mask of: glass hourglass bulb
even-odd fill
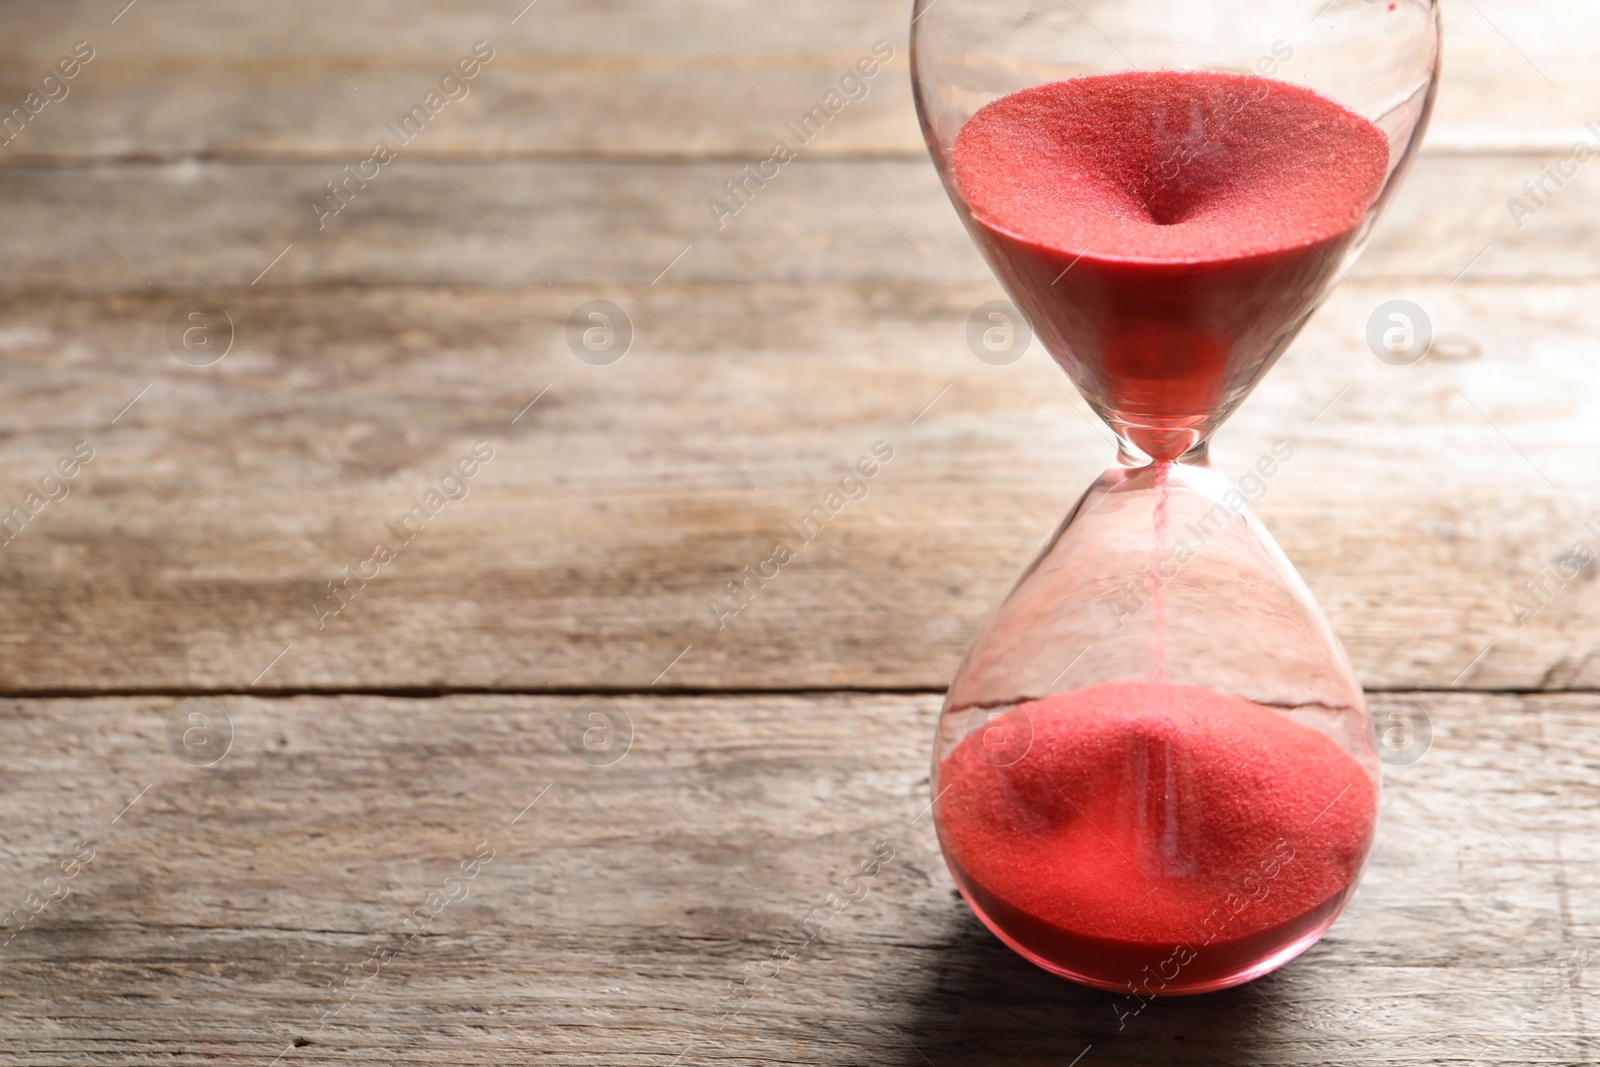
[[[913,16],[912,64],[918,110],[934,162],[966,227],[1047,348],[1119,439],[1119,455],[1049,539],[976,638],[950,688],[939,723],[932,778],[935,822],[953,878],[980,919],[1021,955],[1067,978],[1140,997],[1220,989],[1267,973],[1310,947],[1335,919],[1357,884],[1377,821],[1378,767],[1362,691],[1338,641],[1302,582],[1234,487],[1207,460],[1208,439],[1284,350],[1360,249],[1416,148],[1432,105],[1439,58],[1438,14],[1433,0],[918,0]],[[1286,456],[1281,450],[1244,477],[1267,478]]]

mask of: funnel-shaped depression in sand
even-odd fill
[[[1089,76],[1041,85],[996,100],[976,112],[957,136],[952,157],[954,183],[985,252],[1053,355],[1106,418],[1135,445],[1158,460],[1176,458],[1214,429],[1286,345],[1321,298],[1389,172],[1389,139],[1375,124],[1309,89],[1259,77],[1205,71],[1143,71]]]

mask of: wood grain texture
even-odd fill
[[[1009,367],[980,363],[964,337],[974,309],[999,295],[927,163],[909,100],[904,0],[765,6],[726,0],[365,0],[223,5],[203,0],[0,0],[0,114],[80,38],[97,58],[0,156],[0,518],[81,441],[95,457],[0,550],[0,915],[42,893],[82,841],[95,857],[0,953],[0,1059],[9,1064],[704,1064],[1451,1065],[1596,1063],[1592,955],[1600,945],[1600,844],[1592,826],[1600,748],[1595,567],[1551,581],[1580,540],[1600,550],[1598,341],[1600,200],[1586,169],[1521,219],[1509,205],[1599,119],[1593,4],[1445,0],[1447,77],[1426,151],[1353,276],[1217,440],[1217,466],[1239,473],[1280,440],[1295,448],[1257,506],[1341,632],[1384,724],[1432,718],[1432,745],[1417,764],[1387,767],[1383,823],[1364,885],[1332,933],[1301,960],[1243,990],[1152,1005],[1120,1030],[1112,1000],[1035,971],[986,933],[952,891],[924,806],[937,697],[973,631],[1040,539],[1111,456],[1108,440],[1037,345]],[[897,60],[744,210],[719,228],[706,204],[880,37]],[[460,100],[320,230],[310,204],[479,38],[497,55]],[[880,440],[895,457],[753,602],[719,629],[709,601],[771,549]],[[879,841],[896,859],[736,1015],[733,986],[759,970]],[[1417,366],[1382,364],[1364,339],[1374,309],[1397,297],[1424,307],[1440,341]],[[167,337],[174,307],[196,297],[222,304],[236,328],[232,350],[208,368],[179,362]],[[596,298],[624,307],[635,339],[620,363],[592,366],[569,348],[569,316]],[[405,545],[390,530],[481,440],[494,457]],[[232,748],[212,766],[177,757],[197,693],[230,717]],[[402,926],[484,843],[494,855],[414,938]],[[399,553],[330,616],[329,586],[382,542]],[[611,748],[581,758],[592,711],[614,714]],[[1518,618],[1526,581],[1546,582],[1537,613]]]
[[[982,364],[966,346],[966,322],[989,288],[704,287],[466,292],[408,288],[226,294],[238,330],[234,351],[210,369],[182,365],[165,347],[172,297],[15,298],[3,305],[8,438],[0,447],[0,500],[8,510],[80,439],[97,449],[65,500],[50,504],[0,551],[4,686],[13,691],[244,688],[291,642],[295,645],[259,684],[272,688],[675,688],[943,687],[977,626],[1042,538],[1112,455],[1108,439],[1038,347],[1009,368]],[[1217,464],[1235,476],[1282,439],[1296,449],[1257,507],[1314,590],[1370,687],[1581,688],[1600,684],[1592,636],[1600,631],[1600,598],[1588,567],[1527,621],[1507,603],[1581,538],[1600,505],[1587,472],[1597,446],[1595,342],[1586,324],[1594,287],[1461,285],[1344,288],[1217,441]],[[1372,310],[1401,292],[1426,306],[1441,337],[1438,353],[1409,368],[1380,363],[1363,339]],[[567,349],[566,319],[580,302],[603,294],[631,309],[635,349],[612,367],[586,366]],[[867,489],[808,544],[792,529],[880,439],[895,452]],[[407,545],[390,530],[481,439],[495,459]],[[710,602],[783,540],[800,557],[721,629]],[[400,553],[335,618],[328,588],[381,542]]]
[[[562,738],[579,698],[465,697],[420,701],[372,698],[226,699],[234,748],[214,767],[184,766],[166,747],[171,698],[9,701],[0,722],[7,855],[0,900],[21,901],[78,841],[90,841],[96,857],[5,949],[0,1021],[10,1063],[281,1063],[600,1063],[1063,1064],[1092,1044],[1083,1064],[1432,1064],[1593,1062],[1593,966],[1563,964],[1594,946],[1593,784],[1600,754],[1595,697],[1430,695],[1408,697],[1433,718],[1433,746],[1417,764],[1388,768],[1380,836],[1364,883],[1345,915],[1307,956],[1252,986],[1210,997],[1155,1002],[1119,1031],[1112,1000],[1032,969],[982,929],[953,891],[926,815],[926,753],[938,700],[930,696],[618,698],[635,735],[629,752],[606,767],[579,761]],[[865,897],[841,911],[774,978],[764,964],[879,841],[895,850]],[[484,841],[494,855],[409,943],[400,925]],[[730,987],[760,967],[771,978],[734,1017]],[[361,969],[384,948],[397,957]]]
[[[0,194],[10,206],[0,223],[10,253],[0,265],[0,288],[40,291],[194,290],[347,284],[487,286],[731,283],[989,285],[993,277],[965,234],[929,161],[794,161],[733,217],[718,220],[706,206],[739,171],[738,162],[631,163],[581,161],[444,164],[399,157],[335,216],[320,219],[311,205],[340,170],[328,164],[184,164],[0,169]],[[1575,180],[1553,194],[1541,210],[1514,218],[1507,202],[1540,173],[1540,161],[1516,154],[1421,159],[1350,277],[1370,281],[1488,281],[1575,280],[1600,276],[1600,185]]]
[[[6,61],[0,100],[21,96],[65,47],[87,38],[98,52],[65,102],[47,108],[17,144],[0,150],[0,163],[121,158],[173,160],[188,158],[354,160],[404,114],[479,40],[494,48],[494,59],[414,146],[416,154],[439,157],[556,156],[666,157],[767,155],[786,122],[811,109],[878,40],[894,46],[896,59],[814,147],[818,155],[910,155],[922,145],[911,104],[906,53],[908,11],[898,0],[807,5],[775,18],[762,8],[735,2],[650,3],[646,0],[542,0],[517,17],[524,4],[363,0],[334,8],[298,0],[256,6],[183,0],[132,10],[113,27],[101,4],[80,4],[74,15],[44,15],[16,2],[0,7],[0,19],[17,30],[0,47]]]
[[[489,41],[498,54],[466,100],[446,111],[415,152],[432,157],[570,156],[764,158],[786,123],[818,102],[860,55],[881,39],[895,47],[898,61],[808,150],[820,157],[896,155],[920,160],[925,153],[910,103],[906,58],[908,5],[897,0],[825,0],[773,13],[735,0],[687,0],[671,5],[644,0],[541,0],[513,24],[522,3],[359,0],[334,6],[294,0],[268,5],[220,5],[204,0],[167,0],[139,5],[111,24],[123,4],[86,2],[40,5],[12,0],[1,6],[0,101],[18,100],[72,42],[89,39],[98,55],[66,101],[50,107],[16,144],[0,150],[0,165],[121,159],[351,160],[437,81],[447,65],[476,40]],[[1520,5],[1508,0],[1444,0],[1448,72],[1428,144],[1431,152],[1512,151],[1560,156],[1585,132],[1600,84],[1586,45],[1600,31],[1600,14],[1579,0]],[[1083,1],[1088,18],[1104,23],[1107,0]],[[1306,46],[1291,33],[1283,44]]]

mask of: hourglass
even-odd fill
[[[1363,693],[1341,646],[1301,580],[1246,504],[1293,450],[1285,442],[1232,482],[1208,462],[1208,439],[1260,380],[1356,256],[1414,152],[1431,110],[1439,57],[1438,15],[1433,0],[917,0],[913,20],[913,79],[925,138],[950,196],[974,239],[1044,345],[1119,440],[1117,461],[1086,491],[978,634],[949,690],[938,728],[932,777],[935,821],[948,866],[970,907],[995,934],[1027,959],[1064,977],[1138,998],[1221,989],[1267,973],[1309,948],[1333,922],[1355,889],[1376,827],[1379,775]]]

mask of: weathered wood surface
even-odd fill
[[[424,701],[362,697],[223,700],[235,731],[232,750],[214,767],[189,767],[170,754],[165,730],[176,699],[9,700],[0,719],[0,822],[7,830],[0,902],[19,903],[83,840],[95,857],[5,948],[0,1019],[7,1063],[344,1063],[595,1063],[1064,1064],[1093,1044],[1081,1064],[1573,1064],[1594,1062],[1592,954],[1600,932],[1592,819],[1600,754],[1600,705],[1593,696],[1409,695],[1434,721],[1433,745],[1417,764],[1387,768],[1384,819],[1367,878],[1344,917],[1307,956],[1252,986],[1215,996],[1154,1003],[1119,1032],[1112,998],[1050,978],[999,946],[956,897],[926,817],[926,757],[937,697],[853,694],[806,697],[617,698],[633,729],[631,750],[606,767],[581,762],[563,740],[578,698],[463,696]],[[766,960],[805,939],[798,926],[881,841],[895,858],[773,978]],[[485,843],[494,856],[409,944],[401,922]],[[732,985],[759,971],[770,979],[732,1019]]]
[[[36,290],[194,290],[346,284],[666,286],[705,283],[992,285],[992,276],[964,232],[930,164],[923,160],[792,161],[735,216],[719,221],[706,206],[741,169],[738,161],[635,163],[585,161],[429,162],[401,156],[322,225],[312,205],[342,171],[329,163],[267,164],[197,163],[0,169],[0,194],[11,208],[0,222],[9,250],[0,267],[0,288]],[[1506,203],[1540,173],[1541,159],[1518,155],[1426,156],[1418,162],[1351,278],[1386,282],[1570,280],[1600,276],[1600,184],[1575,178],[1532,215],[1514,218]]]
[[[827,0],[772,10],[731,0],[540,0],[527,10],[519,0],[451,2],[363,0],[331,6],[308,0],[226,5],[200,0],[143,1],[119,16],[127,0],[39,4],[12,0],[0,6],[0,102],[20,99],[57,58],[79,40],[91,41],[97,56],[60,105],[50,105],[18,143],[0,150],[0,165],[40,161],[324,158],[350,162],[435,83],[451,62],[479,39],[490,42],[497,54],[466,99],[450,106],[414,150],[417,156],[765,157],[787,121],[806,111],[879,39],[896,48],[897,63],[809,149],[815,156],[892,155],[921,159],[924,150],[911,108],[905,61],[909,4],[903,0]],[[1600,32],[1600,12],[1579,0],[1524,5],[1511,0],[1444,0],[1449,70],[1428,147],[1432,151],[1504,150],[1562,155],[1591,118],[1600,83],[1589,45]],[[1102,2],[1081,2],[1092,18]]]
[[[1216,443],[1217,465],[1238,472],[1281,439],[1296,449],[1257,507],[1332,617],[1379,709],[1431,714],[1435,739],[1421,762],[1388,768],[1384,817],[1368,878],[1346,915],[1304,959],[1244,990],[1153,1005],[1119,1032],[1110,999],[1043,975],[997,944],[954,896],[923,807],[937,697],[974,629],[1042,536],[1110,457],[1108,441],[1037,346],[1010,367],[980,363],[963,336],[974,308],[999,295],[927,164],[908,98],[904,0],[765,7],[726,0],[274,3],[0,2],[0,104],[8,108],[78,39],[97,57],[0,155],[0,516],[82,440],[95,456],[0,552],[0,902],[18,907],[86,840],[96,857],[0,954],[0,1061],[19,1064],[594,1063],[1116,1064],[1593,1064],[1591,957],[1600,938],[1593,789],[1600,758],[1600,599],[1589,566],[1520,626],[1508,601],[1584,542],[1600,549],[1595,301],[1600,294],[1600,197],[1586,168],[1519,225],[1506,204],[1600,120],[1593,4],[1446,0],[1447,78],[1426,150],[1363,262]],[[750,206],[718,230],[705,204],[880,37],[897,58]],[[320,231],[309,203],[480,38],[497,51],[472,88]],[[895,458],[750,606],[717,630],[708,600],[774,544],[879,439]],[[327,625],[328,590],[480,440],[495,456]],[[735,1018],[733,993],[879,840],[897,859]],[[1423,306],[1441,342],[1421,364],[1389,367],[1366,348],[1367,319],[1393,297]],[[233,350],[213,367],[180,363],[165,334],[175,305],[195,297],[223,304],[237,326]],[[202,691],[226,708],[237,737],[214,767],[176,759],[167,734],[178,705]],[[616,365],[582,363],[567,346],[568,316],[593,298],[623,305],[637,337]],[[568,720],[590,699],[614,699],[636,736],[620,761],[584,763],[567,742]],[[394,932],[483,841],[495,857],[415,940]]]
[[[673,688],[942,687],[974,630],[1046,532],[1112,453],[1055,366],[1037,349],[1009,368],[982,364],[965,345],[965,322],[990,288],[703,287],[469,292],[399,289],[231,294],[236,349],[212,368],[183,365],[165,347],[172,297],[12,298],[2,307],[8,372],[0,388],[9,427],[0,497],[8,509],[79,439],[97,450],[64,500],[50,504],[0,551],[4,686],[15,692],[246,688],[292,643],[258,685],[266,689],[513,688]],[[1599,685],[1600,595],[1586,570],[1522,628],[1507,602],[1577,540],[1600,541],[1584,524],[1600,513],[1590,469],[1600,443],[1591,286],[1416,285],[1346,287],[1218,440],[1218,465],[1238,473],[1282,439],[1296,448],[1257,508],[1307,578],[1371,687],[1580,688]],[[1409,368],[1380,363],[1361,339],[1372,308],[1400,292],[1427,307],[1443,340],[1438,353]],[[566,348],[565,320],[575,306],[601,292],[632,309],[635,350],[610,367],[584,365]],[[879,439],[895,451],[868,489],[808,545],[789,531]],[[481,439],[496,455],[409,545],[390,530]],[[783,539],[801,556],[720,630],[710,601]],[[383,542],[400,553],[335,617],[328,587]]]

